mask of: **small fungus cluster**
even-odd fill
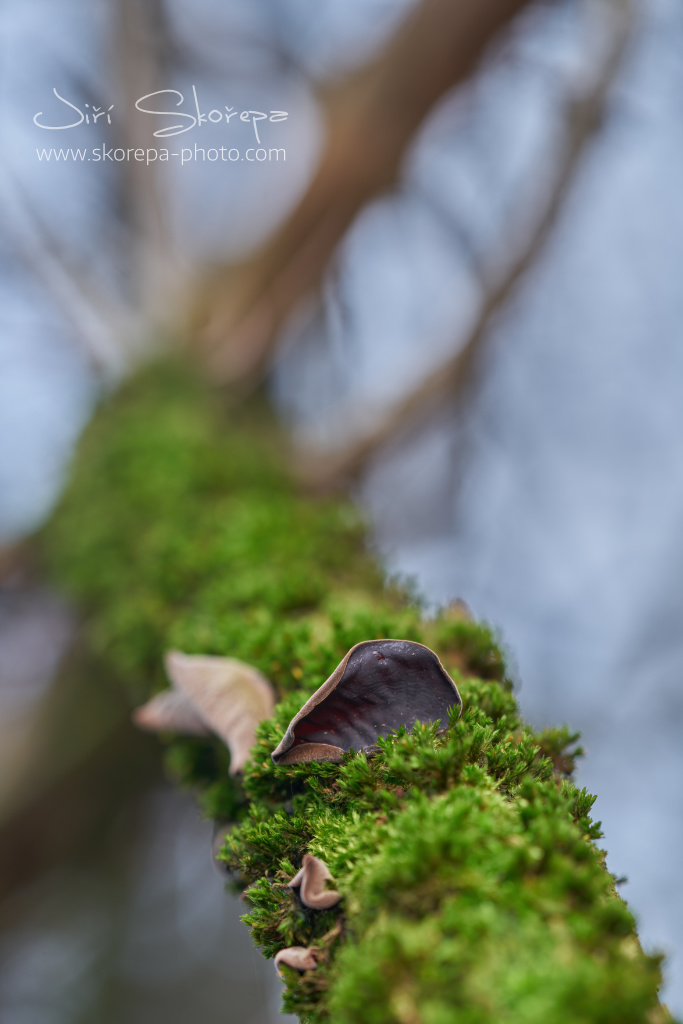
[[[337,905],[342,899],[341,894],[335,890],[327,888],[327,883],[332,880],[332,876],[324,862],[310,854],[304,854],[302,867],[288,883],[288,887],[296,892],[304,907],[314,910],[327,910]],[[280,967],[285,966],[299,971],[314,970],[318,967],[317,950],[313,947],[292,946],[282,949],[276,954],[274,962],[277,971],[281,974]]]
[[[463,707],[458,689],[435,653],[422,644],[406,640],[378,639],[355,644],[328,678],[295,715],[271,757],[275,765],[321,762],[341,763],[346,755],[355,750],[370,756],[378,750],[377,741],[398,728],[410,730],[419,722],[437,721],[446,729],[452,709]],[[275,696],[271,685],[256,669],[234,658],[191,656],[172,650],[165,657],[166,672],[172,685],[134,712],[133,721],[143,729],[193,735],[218,734],[231,752],[231,774],[241,773],[256,739],[256,726],[271,715]],[[341,893],[326,886],[333,878],[324,861],[306,852],[300,869],[288,883],[304,907],[316,911],[331,909],[342,900]],[[293,946],[279,950],[275,957],[276,970],[285,966],[301,972],[318,968],[316,948]],[[213,859],[228,832],[224,827],[217,831],[213,846]]]

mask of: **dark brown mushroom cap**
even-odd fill
[[[274,764],[290,764],[305,761],[340,761],[349,750],[364,750],[373,746],[379,738],[402,726],[410,730],[417,721],[440,721],[446,727],[450,708],[463,705],[456,686],[433,651],[421,644],[404,640],[383,639],[362,642],[353,647],[325,683],[314,693],[290,723],[282,740],[272,754]]]

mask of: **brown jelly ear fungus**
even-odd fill
[[[361,642],[353,647],[328,679],[311,697],[291,721],[283,738],[271,755],[275,765],[285,765],[308,761],[324,761],[341,762],[348,751],[370,751],[378,739],[403,726],[410,731],[416,722],[440,721],[443,730],[447,727],[450,709],[463,706],[456,686],[433,651],[419,643],[392,638]]]

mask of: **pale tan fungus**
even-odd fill
[[[157,696],[133,713],[133,719],[138,726],[155,731],[173,731],[193,735],[215,733],[227,746],[231,754],[230,775],[242,772],[255,740],[256,725],[273,714],[275,703],[275,692],[268,680],[254,667],[234,658],[203,655],[188,655],[178,651],[169,651],[165,658],[165,668],[173,689]]]
[[[178,690],[169,689],[159,693],[144,705],[134,710],[132,717],[134,724],[139,728],[153,732],[175,732],[185,735],[209,735],[209,730],[197,713],[188,697]]]
[[[315,970],[317,967],[317,961],[315,953],[312,949],[299,946],[294,946],[279,951],[274,958],[275,966],[278,973],[282,978],[281,966],[286,966],[302,972],[306,970]]]
[[[302,867],[288,884],[289,888],[299,888],[299,898],[304,905],[312,909],[321,910],[329,909],[339,903],[342,897],[338,891],[326,888],[326,882],[332,880],[332,875],[323,861],[310,854],[305,854],[303,858]]]

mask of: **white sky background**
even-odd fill
[[[583,731],[589,753],[578,780],[600,795],[595,812],[604,821],[610,870],[630,877],[622,892],[638,915],[644,942],[672,952],[667,997],[673,1011],[683,1015],[683,892],[678,877],[683,835],[683,231],[683,12],[677,0],[649,0],[638,44],[617,90],[610,125],[591,153],[549,251],[496,331],[485,379],[466,417],[426,432],[373,470],[362,489],[390,569],[415,576],[428,601],[438,603],[460,596],[500,630],[520,669],[522,710],[538,725],[565,720]],[[557,97],[557,68],[572,72],[573,17],[532,25],[517,62],[478,83],[469,100],[447,101],[437,113],[409,159],[402,192],[367,209],[344,243],[329,292],[325,341],[314,323],[278,372],[276,394],[300,430],[337,439],[342,428],[333,411],[338,399],[358,402],[359,415],[396,395],[452,348],[476,309],[477,286],[448,222],[451,215],[484,256],[498,243],[549,148]],[[33,526],[50,505],[69,451],[92,406],[96,386],[58,315],[25,280],[5,244],[0,271],[0,538]],[[55,145],[29,123],[38,101],[73,68],[98,83],[99,4],[74,3],[32,2],[6,3],[0,17],[3,57],[3,151],[55,228],[86,254],[99,251],[94,227],[107,212],[107,176],[76,168],[36,167],[34,145]],[[177,229],[189,255],[232,251],[258,240],[304,186],[320,140],[320,125],[300,70],[267,61],[258,46],[246,53],[235,44],[234,72],[225,88],[211,71],[194,77],[209,98],[227,91],[252,106],[276,96],[275,106],[292,111],[286,132],[289,165],[220,169],[193,166],[176,170]],[[315,19],[303,3],[193,4],[173,3],[179,35],[191,48],[221,57],[220,39],[274,31],[282,49],[315,75],[343,64],[379,39],[405,4],[332,1],[318,5]]]

